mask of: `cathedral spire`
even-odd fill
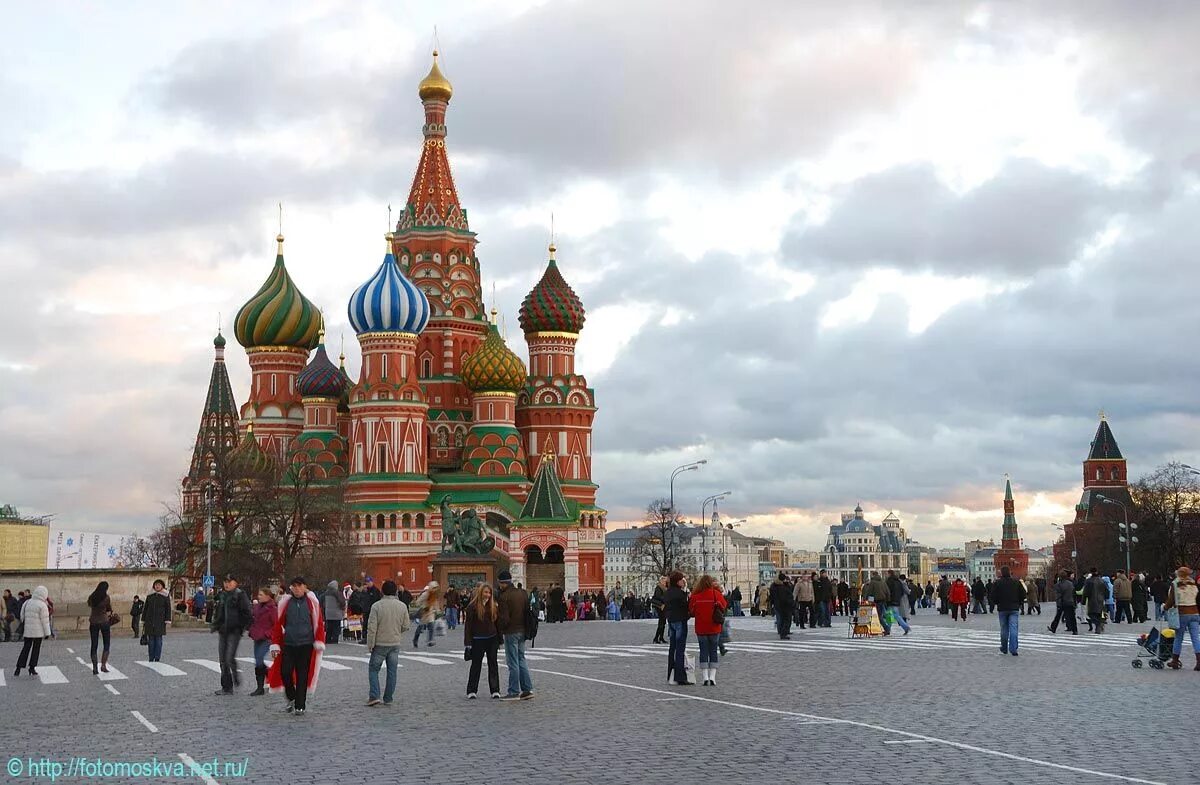
[[[445,117],[453,89],[439,67],[437,50],[434,49],[432,66],[428,74],[419,84],[418,93],[425,109],[424,140],[421,155],[406,205],[396,225],[397,234],[413,229],[447,229],[469,231],[465,212],[460,205],[450,168],[445,145],[446,128]]]

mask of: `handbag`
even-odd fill
[[[148,637],[146,633],[142,633],[140,639],[139,644],[143,646],[148,646]]]
[[[472,657],[472,646],[464,646],[464,661],[470,661]]]
[[[725,617],[724,611],[720,606],[718,602],[714,599],[711,619],[713,623],[722,626],[724,625]]]
[[[120,621],[120,617],[117,613],[110,612],[107,618],[107,624],[110,626],[115,626],[119,625]]]

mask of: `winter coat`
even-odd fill
[[[1114,600],[1121,601],[1127,601],[1132,599],[1132,585],[1129,579],[1123,575],[1118,575],[1112,582],[1112,595]]]
[[[886,579],[887,593],[887,604],[890,606],[899,607],[906,596],[908,592],[908,586],[896,576],[890,576]]]
[[[862,595],[866,598],[872,598],[875,603],[880,603],[887,604],[890,597],[890,593],[887,585],[881,577],[876,576],[871,578],[863,588]]]
[[[794,602],[792,598],[792,591],[790,585],[783,581],[776,581],[771,584],[770,593],[770,598],[774,608],[778,611],[786,611],[794,606]]]
[[[1144,607],[1148,599],[1148,593],[1146,585],[1141,579],[1136,579],[1132,581],[1132,601],[1135,606]]]
[[[949,588],[948,596],[950,604],[960,605],[964,605],[969,602],[970,596],[967,586],[963,581],[955,581]]]
[[[982,600],[986,598],[988,593],[987,588],[981,579],[976,579],[971,588],[971,593],[975,599]]]
[[[1106,588],[1107,592],[1107,597],[1106,604],[1115,604],[1115,598],[1112,580],[1107,576],[1101,576],[1101,580]]]
[[[497,627],[498,633],[502,635],[515,634],[524,634],[525,611],[529,606],[529,599],[526,591],[510,583],[501,589],[497,598],[498,610]]]
[[[832,591],[832,586],[828,577],[819,577],[812,582],[813,586],[814,600],[818,602],[827,602],[831,599]]]
[[[95,608],[89,604],[89,625],[107,625],[109,616],[112,612],[111,598],[106,595]]]
[[[130,613],[132,620],[137,621],[141,617],[144,611],[144,602],[139,599],[132,604]]]
[[[702,591],[691,593],[688,602],[689,613],[695,618],[694,625],[697,636],[718,634],[722,631],[723,623],[716,623],[713,619],[713,612],[714,606],[723,610],[729,606],[721,593],[714,587],[710,587]]]
[[[1037,586],[1033,579],[1027,579],[1024,584],[1026,593],[1025,600],[1031,605],[1040,605],[1038,590]]]
[[[482,611],[474,602],[466,607],[463,616],[464,644],[468,647],[473,646],[473,640],[477,638],[491,638],[496,637],[497,633],[496,621],[491,618],[490,614]]]
[[[1159,578],[1151,583],[1149,587],[1149,592],[1156,602],[1160,603],[1165,602],[1170,586],[1168,581]]]
[[[1054,589],[1057,608],[1073,610],[1075,606],[1075,590],[1074,583],[1068,578],[1062,578],[1055,584]]]
[[[410,609],[394,595],[384,595],[382,599],[373,606],[367,629],[366,642],[367,650],[370,651],[377,646],[385,647],[401,645],[404,637],[403,633],[411,627]]]
[[[20,618],[24,625],[23,636],[27,639],[35,639],[48,637],[51,633],[49,608],[47,603],[48,591],[44,586],[37,586],[33,591],[32,596],[21,607]]]
[[[672,623],[685,622],[688,620],[688,593],[677,586],[670,586],[666,591],[665,596],[667,621]]]
[[[170,599],[168,593],[164,590],[150,593],[145,601],[142,615],[143,631],[146,636],[160,637],[165,635],[167,623],[171,620],[171,610]]]
[[[252,621],[249,628],[249,636],[252,640],[261,641],[269,639],[276,619],[277,611],[277,603],[273,600],[265,603],[260,602],[253,606],[252,613]]]
[[[430,624],[435,620],[438,607],[438,592],[436,588],[431,588],[427,587],[419,596],[415,604],[416,609],[418,610],[420,623],[425,624]]]
[[[284,624],[287,617],[287,607],[292,602],[307,602],[309,607],[309,617],[313,626],[313,645],[309,666],[308,689],[310,693],[315,690],[317,685],[321,659],[325,646],[325,627],[320,608],[320,602],[315,594],[310,590],[304,598],[297,599],[290,593],[284,594],[276,604],[276,616],[272,630],[270,650],[275,655],[282,649],[285,632]],[[284,691],[282,680],[282,657],[275,656],[270,665],[267,676],[267,683],[271,693],[279,693]]]
[[[650,605],[652,609],[659,613],[661,613],[665,605],[666,590],[660,586],[656,586],[654,590],[650,601]]]
[[[807,602],[811,602],[815,599],[814,584],[810,579],[801,576],[796,583],[794,593],[794,598],[798,603]]]
[[[327,620],[335,620],[340,621],[345,617],[346,601],[335,579],[328,583],[323,598],[324,613]]]
[[[1105,612],[1108,595],[1107,583],[1099,576],[1093,576],[1084,583],[1084,595],[1087,600],[1087,611],[1089,615],[1099,615]]]
[[[989,602],[994,605],[997,611],[1004,612],[1019,611],[1027,596],[1025,585],[1020,580],[1010,577],[1001,577],[993,582],[989,598]]]
[[[239,635],[250,627],[252,620],[251,604],[248,596],[240,587],[230,591],[222,591],[215,606],[211,627],[215,631]]]
[[[949,601],[952,586],[951,582],[943,578],[939,583],[937,587],[937,594],[940,599]]]

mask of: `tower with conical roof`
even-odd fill
[[[997,576],[1002,566],[1009,566],[1012,577],[1024,578],[1028,570],[1028,557],[1021,545],[1015,513],[1015,506],[1010,479],[1006,477],[1006,483],[1003,503],[1004,515],[1002,529],[1002,540],[1000,549],[994,554],[993,561]]]
[[[1123,521],[1126,509],[1132,519],[1135,513],[1132,496],[1129,491],[1127,465],[1104,412],[1101,412],[1096,430],[1083,463],[1083,480],[1081,498],[1076,507],[1074,521],[1064,526],[1064,537],[1053,546],[1056,564],[1073,566],[1085,570],[1094,566],[1106,571],[1125,566],[1118,544],[1116,524]]]
[[[207,393],[188,471],[182,482],[182,502],[184,515],[192,514],[202,510],[204,489],[215,469],[223,466],[227,455],[237,446],[239,433],[237,405],[233,395],[224,356],[226,340],[219,330],[213,341],[214,359]]]
[[[309,353],[317,344],[322,322],[319,311],[299,290],[286,269],[283,253],[284,236],[280,234],[276,238],[278,248],[274,267],[256,294],[240,308],[235,319],[235,336],[247,352],[252,375],[250,397],[241,410],[242,423],[255,422],[255,435],[266,452],[282,462],[293,440],[304,428],[304,415],[301,395],[296,386],[297,376],[304,367]]]
[[[475,234],[471,231],[454,184],[446,148],[446,112],[454,90],[442,72],[435,49],[429,74],[419,83],[418,95],[424,107],[423,146],[405,206],[395,226],[394,253],[400,267],[425,295],[430,305],[430,323],[419,339],[417,350],[418,372],[429,402],[429,463],[434,470],[457,470],[462,466],[463,450],[472,414],[472,393],[462,381],[462,363],[480,346],[487,333]]]

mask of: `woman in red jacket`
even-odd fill
[[[967,619],[967,606],[969,602],[969,593],[966,585],[961,578],[957,578],[951,586],[949,592],[949,600],[953,613],[953,619],[958,620],[960,612],[964,623]]]
[[[715,679],[718,663],[718,651],[720,634],[723,627],[723,616],[728,604],[713,576],[703,575],[698,581],[688,600],[689,613],[695,620],[695,630],[700,646],[699,667],[704,686],[715,686]]]

